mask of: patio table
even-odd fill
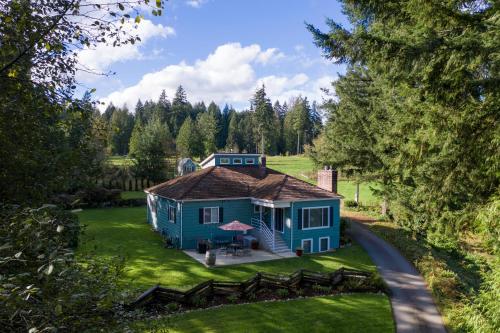
[[[242,245],[239,243],[232,243],[227,246],[228,250],[230,249],[233,254],[237,254],[236,253],[237,250],[242,248]]]

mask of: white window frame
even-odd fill
[[[307,253],[314,253],[314,243],[313,238],[308,238],[306,239],[302,239],[301,242],[301,246],[304,251],[305,251],[304,242],[309,241],[311,242],[310,250],[311,251]]]
[[[219,223],[220,209],[220,207],[203,207],[203,224],[212,224]],[[205,219],[205,210],[208,210],[206,209],[210,209],[210,213],[211,221],[207,222]],[[213,221],[212,220],[213,217],[212,210],[215,209],[217,210],[217,219],[215,222]]]
[[[248,165],[254,165],[255,163],[255,159],[253,158],[245,158],[245,164]]]
[[[328,206],[321,206],[317,207],[306,207],[302,209],[302,230],[309,230],[322,229],[329,228],[330,226],[330,207]],[[308,220],[310,226],[310,210],[313,209],[324,209],[326,208],[327,210],[327,222],[326,226],[324,225],[323,225],[319,227],[304,227],[304,220],[305,222],[304,215],[307,210],[309,214],[309,218]]]
[[[220,160],[220,164],[223,165],[229,165],[230,163],[230,158],[226,157],[221,157]]]
[[[243,163],[243,159],[241,158],[233,158],[233,164],[236,165],[242,165]],[[239,159],[239,163],[237,162]]]
[[[325,236],[323,237],[319,237],[319,252],[327,252],[330,248],[330,238],[329,236]],[[321,249],[321,243],[322,239],[327,239],[328,243],[327,244],[327,249],[323,251]]]
[[[176,210],[176,206],[168,205],[168,218],[169,222],[174,223],[175,223],[175,214],[177,213]],[[172,218],[172,210],[174,213],[173,220]]]

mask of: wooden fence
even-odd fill
[[[371,289],[374,291],[381,291],[380,286],[370,286],[369,283],[373,273],[355,270],[349,270],[342,268],[330,273],[322,273],[314,272],[302,269],[286,276],[274,274],[258,272],[254,277],[242,282],[220,281],[209,280],[198,285],[186,291],[181,291],[173,289],[162,287],[158,285],[151,288],[138,297],[135,301],[128,305],[132,308],[136,308],[153,303],[160,303],[167,304],[173,302],[189,306],[195,306],[200,299],[205,299],[209,300],[216,296],[228,296],[232,295],[238,298],[244,299],[262,289],[274,290],[279,289],[285,289],[289,291],[297,291],[298,289],[310,287],[317,285],[327,287],[336,287],[347,279],[359,283],[355,284],[359,286],[366,282],[369,284],[357,289]]]

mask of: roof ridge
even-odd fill
[[[197,181],[188,188],[181,194],[179,198],[182,199],[184,198],[186,194],[191,191],[194,187],[198,185],[201,181],[202,180],[216,168],[216,166],[211,166],[213,167],[210,167],[209,171],[208,171],[201,175]]]
[[[283,179],[276,193],[273,197],[273,201],[276,200],[280,193],[284,185],[287,180],[288,176],[289,175],[285,174],[284,175]]]

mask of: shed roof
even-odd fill
[[[149,193],[176,200],[196,200],[242,198],[252,198],[273,201],[287,201],[321,199],[330,199],[341,198],[338,194],[330,192],[293,177],[268,168],[217,166],[211,166],[180,177],[175,178],[144,190]]]

